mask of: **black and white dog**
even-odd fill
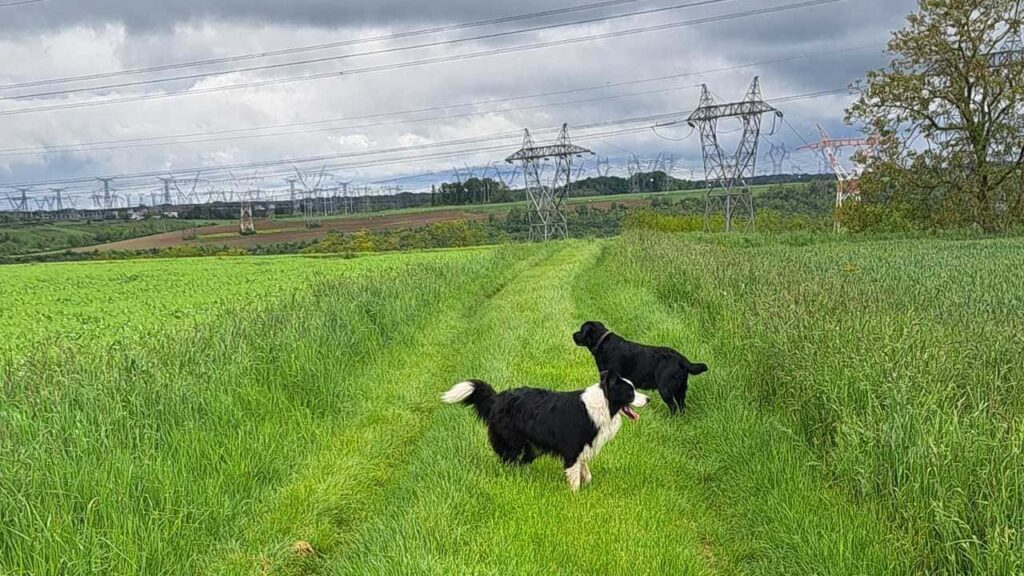
[[[600,322],[588,321],[572,337],[578,346],[588,348],[594,358],[599,371],[613,371],[632,381],[638,389],[657,389],[672,413],[684,411],[689,376],[702,374],[708,370],[707,364],[692,363],[676,350],[666,347],[647,346],[629,341],[614,334]]]
[[[646,405],[649,400],[647,396],[636,391],[633,384],[612,372],[602,373],[600,382],[583,390],[568,392],[558,392],[534,388],[519,388],[498,393],[487,383],[477,380],[458,383],[442,396],[443,401],[450,404],[459,403],[472,406],[480,419],[487,424],[490,444],[502,461],[508,464],[530,464],[539,454],[546,453],[562,458],[570,490],[577,491],[582,483],[588,483],[593,479],[587,464],[618,432],[623,414],[631,420],[640,418],[632,408]]]

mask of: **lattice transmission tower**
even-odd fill
[[[302,185],[302,204],[304,224],[306,228],[321,228],[321,196],[323,191],[321,187],[326,175],[325,172],[326,167],[322,167],[319,171],[311,173],[304,174],[295,168],[296,175],[298,183]]]
[[[237,179],[232,176],[232,184],[231,188],[239,202],[239,233],[242,235],[250,235],[256,232],[253,214],[253,202],[260,200],[262,178],[255,174],[250,177]]]
[[[68,189],[66,188],[50,188],[50,191],[54,193],[54,195],[52,198],[52,205],[60,215],[65,210],[65,206],[63,193]]]
[[[643,178],[644,178],[642,162],[637,154],[631,152],[627,165],[628,180],[627,182],[629,194],[637,194],[643,191]]]
[[[568,195],[573,177],[573,160],[587,154],[594,154],[589,150],[571,143],[567,124],[563,124],[556,142],[548,146],[536,146],[528,129],[524,131],[523,145],[520,150],[508,157],[506,161],[511,164],[520,162],[523,170],[528,202],[527,210],[529,225],[529,239],[545,241],[555,237],[568,238],[568,229],[564,209],[565,199]],[[543,181],[544,163],[553,160],[554,166],[553,174],[548,182]]]
[[[989,56],[990,64],[991,68],[997,68],[1008,67],[1020,63],[1024,58],[1024,39],[1022,39],[1020,30],[1013,27],[1009,32],[1000,49]]]
[[[734,221],[742,219],[745,223],[744,229],[753,228],[755,216],[749,182],[755,175],[758,145],[763,115],[772,113],[781,118],[783,114],[762,99],[759,78],[755,76],[743,101],[725,104],[716,104],[707,85],[702,85],[702,94],[698,108],[687,118],[687,123],[700,132],[707,189],[705,196],[705,231],[710,231],[712,215],[720,205],[724,208],[726,232],[734,230]],[[719,142],[718,122],[727,119],[738,119],[742,126],[742,134],[736,150],[731,154],[726,153]]]
[[[15,188],[17,195],[13,196],[7,193],[7,198],[14,212],[25,213],[29,211],[29,206],[27,194],[31,190],[28,188]]]
[[[878,137],[836,139],[831,137],[822,125],[815,124],[822,140],[797,149],[799,151],[808,150],[817,152],[822,155],[826,163],[837,177],[834,223],[834,229],[838,232],[841,228],[838,213],[847,200],[856,199],[859,195],[858,183],[863,167],[855,166],[851,169],[844,166],[840,156],[840,149],[845,148],[858,148],[873,147],[877,145]]]
[[[111,210],[114,206],[118,196],[112,191],[111,184],[114,179],[112,178],[96,178],[102,185],[102,193],[97,192],[93,197],[95,205],[104,210]]]
[[[772,175],[779,175],[783,173],[783,165],[790,157],[790,152],[785,142],[777,143],[771,142],[769,151],[765,154],[764,159],[769,160],[772,164]]]

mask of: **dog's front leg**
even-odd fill
[[[592,476],[588,466],[588,462],[585,461],[581,463],[581,477],[583,485],[590,484],[592,480]]]
[[[585,463],[580,460],[576,460],[573,464],[565,468],[565,473],[570,491],[575,492],[579,490],[581,483],[582,471],[585,467]]]

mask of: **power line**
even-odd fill
[[[783,117],[783,121],[796,136],[808,147],[813,145],[800,133],[793,127],[785,117]]]
[[[406,152],[422,149],[503,140],[514,140],[520,137],[518,131],[504,133],[475,138],[421,145],[293,159],[276,160],[207,168],[177,169],[177,173],[205,172],[224,172],[220,177],[204,178],[209,183],[227,182],[232,179],[230,172],[234,170],[275,166],[284,166],[275,172],[261,173],[265,177],[290,175],[293,165],[301,163],[321,163],[327,160],[372,156]],[[512,143],[485,147],[475,146],[471,148],[424,154],[420,153],[393,158],[387,158],[328,165],[332,170],[341,169],[347,170],[390,165],[463,156],[469,154],[507,150]],[[607,121],[577,126],[578,131],[634,123],[647,123],[687,113],[671,112],[621,120]],[[585,140],[598,139],[611,146],[619,148],[602,139],[607,137],[646,132],[649,126],[639,126],[610,132],[584,135],[579,138]],[[844,92],[846,88],[793,95],[770,100],[775,103],[781,103],[807,99]],[[166,173],[161,171],[149,173],[123,174],[111,178],[120,181],[143,178],[152,178]],[[91,183],[94,178],[82,177],[53,183]],[[119,190],[136,190],[149,187],[148,183],[134,186],[121,186]],[[43,186],[47,182],[25,184],[17,187]],[[550,128],[536,131],[542,133],[553,132],[558,128]]]
[[[19,0],[17,1],[4,3],[0,3],[0,8],[20,6],[24,5],[40,3],[48,0]]]
[[[336,71],[238,84],[227,85],[193,90],[191,89],[94,101],[24,108],[0,111],[0,116],[7,116],[38,112],[90,107],[121,103],[160,99],[186,95],[193,95],[311,80],[407,68],[538,49],[634,35],[650,32],[662,31],[697,25],[833,4],[847,0],[810,0],[768,8],[642,27],[544,42],[540,42],[463,54],[373,66],[342,71]]]
[[[614,15],[593,18],[564,23],[550,24],[527,28],[495,32],[462,38],[442,40],[419,44],[387,48],[357,53],[246,67],[214,72],[199,73],[80,88],[21,94],[9,98],[18,99],[41,98],[45,97],[123,88],[171,82],[200,79],[240,73],[252,72],[346,60],[359,57],[375,56],[400,52],[423,50],[445,46],[488,40],[573,26],[579,26],[700,6],[715,4],[733,0],[698,0],[698,1]]]
[[[329,160],[353,158],[423,149],[440,148],[460,145],[485,143],[497,139],[517,138],[521,136],[520,131],[512,131],[468,138],[424,144],[403,146],[385,149],[369,150],[294,158],[239,163],[214,167],[198,167],[175,169],[175,171],[184,173],[238,170],[298,164],[319,163]],[[647,122],[666,117],[674,116],[675,112],[604,122],[594,123],[581,126],[580,129],[603,127],[630,123]],[[71,184],[94,181],[92,177],[73,178],[32,182],[24,186],[41,186],[45,184]],[[157,171],[130,173],[111,176],[115,180],[138,178],[150,178],[166,174],[165,169]],[[4,185],[10,187],[21,185]]]
[[[469,138],[425,144],[364,151],[329,154],[299,158],[258,161],[211,167],[198,167],[175,169],[178,173],[209,172],[224,172],[234,170],[267,168],[300,164],[319,163],[331,160],[347,159],[464,145],[484,144],[497,140],[501,141],[519,138],[522,134],[518,131],[513,131]],[[574,130],[581,131],[623,125],[654,122],[687,114],[677,111],[615,120],[578,125]],[[5,187],[38,187],[68,184],[88,183],[95,180],[91,176],[3,185]],[[767,100],[774,103],[782,103],[814,98],[844,92],[846,88],[835,89],[794,95]],[[166,170],[120,174],[107,177],[115,180],[126,180],[157,177],[166,174]],[[490,151],[490,148],[475,148],[456,151],[462,154]],[[649,125],[630,130],[645,132],[649,130]],[[559,128],[549,128],[535,133],[555,132]],[[599,136],[584,135],[579,138],[598,138]],[[397,162],[397,160],[389,159],[385,163]],[[358,164],[354,167],[362,167],[368,164]],[[498,149],[506,149],[504,144]]]
[[[638,92],[539,104],[518,107],[484,110],[455,114],[445,114],[422,118],[401,118],[391,121],[291,131],[212,138],[203,138],[185,141],[172,142],[128,143],[111,146],[80,148],[65,148],[59,151],[71,152],[108,151],[112,150],[197,144],[244,139],[275,137],[290,135],[303,135],[342,130],[363,129],[403,124],[413,124],[473,117],[491,114],[518,112],[547,108],[643,96],[699,88],[700,85],[687,85]],[[12,153],[0,151],[0,156],[38,155],[39,150],[16,152]],[[389,116],[398,114],[383,114]]]
[[[338,159],[371,156],[396,153],[414,152],[414,154],[390,158],[382,158],[345,163],[324,165],[333,170],[344,170],[393,165],[463,156],[476,153],[507,151],[512,142],[484,147],[476,146],[447,151],[422,153],[415,150],[472,143],[516,140],[521,136],[516,131],[469,139],[435,143],[434,144],[321,156],[299,159],[278,160],[202,169],[187,169],[175,170],[180,173],[203,172],[222,172],[222,176],[202,179],[211,184],[234,180],[230,171],[265,166],[283,166],[275,171],[261,173],[261,177],[285,176],[291,174],[295,163],[314,163],[318,165],[331,158]],[[627,119],[601,122],[577,126],[578,131],[634,123],[647,123],[687,113],[672,112]],[[578,139],[585,140],[597,139],[613,147],[617,147],[603,139],[608,137],[647,132],[648,125],[600,133],[583,135]],[[772,100],[777,103],[813,98],[847,91],[843,88],[832,90],[788,96]],[[123,174],[109,178],[121,181],[159,176],[165,172]],[[118,190],[126,191],[148,189],[149,182],[133,186],[119,186]],[[93,182],[93,178],[80,178],[75,181],[84,183]],[[541,133],[554,132],[558,128],[548,128],[536,132]],[[28,186],[40,186],[41,183]]]
[[[344,129],[374,127],[387,124],[332,127],[318,130],[281,132],[214,138],[215,136],[244,134],[258,131],[321,125],[441,111],[459,108],[480,106],[642,84],[749,68],[856,51],[877,47],[875,44],[793,55],[787,57],[641,79],[625,81],[496,99],[407,110],[386,112],[355,116],[214,131],[195,132],[171,135],[41,146],[0,149],[0,156],[16,156],[55,152],[71,152],[101,150],[112,150],[134,147],[146,147],[214,142],[295,134],[303,134]],[[501,112],[511,112],[548,106],[557,106],[599,100],[595,99],[547,104],[519,108],[479,111],[467,114],[448,115],[441,118],[457,118]],[[610,96],[606,99],[644,95],[658,92],[658,90],[631,94]],[[179,138],[201,138],[197,140],[165,142],[158,141]],[[692,86],[665,89],[661,91],[685,89]],[[408,121],[417,122],[433,120],[429,118]]]
[[[652,132],[659,138],[670,141],[675,142],[683,142],[688,140],[695,133],[695,128],[691,128],[690,132],[685,136],[681,138],[673,138],[662,135],[658,131],[658,126],[656,125],[651,127]]]
[[[396,153],[415,152],[397,157],[366,160],[344,163],[322,164],[332,170],[347,170],[394,165],[406,165],[410,163],[459,157],[471,154],[507,151],[513,142],[485,147],[476,146],[446,151],[423,153],[415,150],[469,142],[469,140],[424,145],[333,155],[336,158],[362,157]],[[580,131],[631,123],[647,123],[686,113],[673,112],[628,119],[602,122],[577,126]],[[270,172],[260,172],[261,177],[269,178],[277,176],[283,177],[291,174],[295,163],[312,163],[321,164],[327,156],[309,158],[264,162],[260,164],[273,164],[282,167]],[[597,139],[612,147],[622,150],[604,138],[647,132],[648,125],[600,133],[586,134],[577,139],[584,140]],[[232,170],[252,168],[254,163],[244,165],[224,166],[206,169],[204,173],[223,172],[219,177],[203,178],[208,184],[225,183],[233,180]],[[825,95],[845,92],[845,88],[795,95],[775,99],[771,102],[780,103],[819,97]],[[516,131],[475,139],[481,141],[493,141],[497,138],[506,141],[514,141],[520,134]],[[151,178],[160,173],[148,174],[128,174],[110,177],[123,182],[128,179]],[[132,186],[119,186],[117,190],[126,191],[149,189],[152,185],[147,182]],[[536,132],[541,133],[552,132],[558,128],[548,128]],[[84,190],[78,197],[91,195],[95,192]],[[80,178],[80,182],[92,182],[93,178]],[[193,172],[197,169],[184,169],[176,172]]]
[[[178,69],[249,60],[370,43],[419,36],[506,23],[515,21],[532,19],[635,3],[643,0],[609,0],[606,1],[550,10],[503,17],[466,23],[461,23],[443,26],[319,44],[300,46],[283,49],[200,60],[83,75],[23,82],[5,85],[0,85],[0,90],[109,78]]]
[[[508,151],[513,145],[513,140],[522,136],[516,131],[501,135],[501,141],[509,141],[507,143],[437,152],[422,153],[354,162],[329,164],[320,159],[309,159],[273,161],[274,164],[281,167],[269,172],[260,172],[262,178],[283,177],[294,173],[294,163],[311,163],[332,170],[346,170],[411,163],[429,160],[459,157],[475,153]],[[223,175],[201,179],[208,184],[224,183],[232,181],[231,171],[254,167],[251,165],[220,167],[199,172],[208,173],[212,170],[223,172]],[[581,139],[604,138],[647,131],[646,126],[622,129],[583,136]],[[121,181],[144,178],[155,178],[168,172],[162,171],[153,173],[122,175],[109,178]],[[358,153],[353,155],[372,155],[432,146],[426,145]],[[152,188],[151,182],[135,185],[117,186],[118,191],[130,191]],[[87,189],[81,188],[79,193],[67,195],[69,197],[81,197],[93,193]],[[93,182],[94,178],[81,178],[74,181],[82,184]],[[182,169],[173,171],[179,173],[191,173],[197,170]],[[548,132],[554,129],[547,129],[542,132]],[[466,141],[458,141],[459,145]],[[436,143],[439,145],[451,143]]]

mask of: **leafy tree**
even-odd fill
[[[976,225],[986,231],[1002,230],[1021,220],[1020,164],[1024,159],[1024,58],[999,56],[1010,40],[1019,36],[1021,25],[1021,0],[920,0],[918,12],[908,17],[908,27],[894,33],[887,47],[892,60],[886,68],[870,72],[862,95],[848,111],[848,121],[861,123],[882,137],[876,153],[863,158],[867,169],[861,181],[862,205],[851,204],[849,210],[860,214],[841,214],[856,219],[870,213],[899,212],[899,217],[921,227]]]

